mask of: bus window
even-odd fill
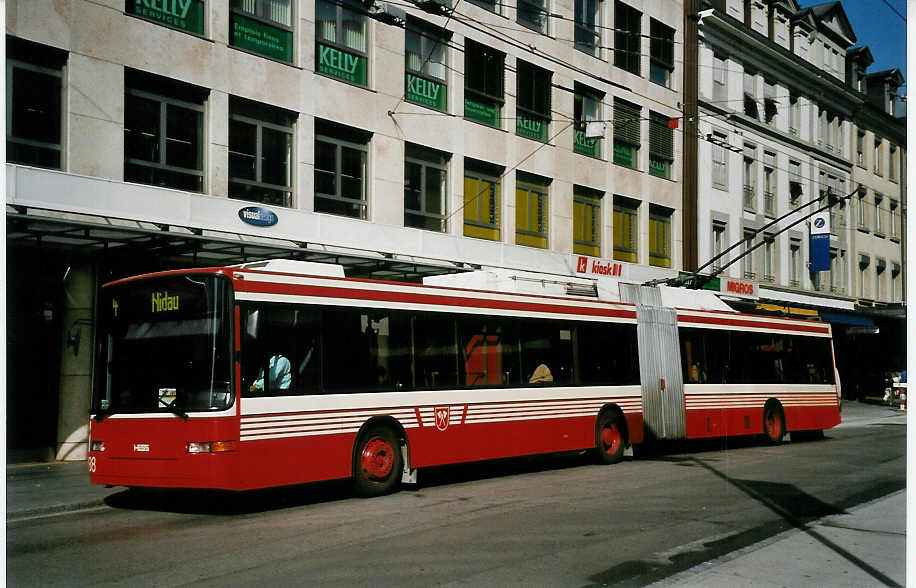
[[[315,310],[306,306],[246,305],[243,314],[242,380],[244,396],[270,396],[319,393],[320,367],[320,314]]]
[[[639,384],[640,380],[637,346],[636,325],[628,324],[580,323],[576,329],[576,343],[579,384],[586,385],[624,385]]]
[[[459,337],[460,367],[463,373],[463,382],[465,387],[518,386],[522,381],[518,359],[518,342],[508,322],[494,317],[464,318],[458,321],[459,327]]]
[[[418,389],[429,389],[455,387],[458,383],[458,356],[456,342],[455,321],[453,316],[430,313],[412,317],[414,340],[413,342],[414,372],[413,388]]]
[[[533,385],[567,385],[571,383],[572,369],[572,347],[571,328],[564,323],[556,321],[524,322],[518,326],[521,369],[524,379],[523,383]]]

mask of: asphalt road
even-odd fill
[[[824,440],[768,446],[737,440],[669,447],[611,466],[598,466],[581,456],[554,456],[424,470],[418,488],[375,499],[355,499],[347,484],[336,482],[237,495],[198,492],[124,491],[113,494],[101,508],[11,522],[7,526],[7,581],[10,586],[116,584],[135,586],[374,585],[628,586],[648,584],[825,515],[835,514],[905,487],[905,426],[882,410],[850,404],[841,427],[827,432]]]

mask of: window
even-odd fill
[[[464,184],[464,236],[493,240],[500,240],[500,177],[502,170],[495,166],[481,162],[465,159]]]
[[[789,180],[790,202],[792,204],[796,204],[803,193],[801,173],[801,162],[789,160]]]
[[[316,0],[316,70],[320,73],[357,85],[366,86],[368,81],[367,19],[360,4],[353,0]]]
[[[447,111],[447,87],[446,56],[448,37],[446,31],[411,19],[406,26],[405,41],[405,99],[410,102],[430,107],[442,111]]]
[[[868,275],[868,268],[870,264],[870,257],[865,254],[859,254],[858,295],[861,298],[869,298],[870,294]]]
[[[589,123],[600,120],[601,95],[597,91],[577,83],[575,87],[574,102],[574,111],[575,127],[573,148],[575,152],[597,158],[601,158],[601,137],[588,137]]]
[[[291,63],[293,59],[293,20],[291,0],[230,0],[230,44],[272,58]],[[200,12],[203,17],[202,6]]]
[[[789,281],[789,285],[793,287],[799,287],[801,278],[801,242],[797,239],[792,239],[790,243],[790,254]]]
[[[759,120],[758,105],[756,101],[756,77],[754,73],[746,70],[743,77],[744,109],[744,114],[756,120]]]
[[[573,193],[573,205],[574,237],[573,251],[578,254],[596,256],[600,256],[601,230],[601,200],[604,193],[581,186],[574,186]]]
[[[540,33],[547,34],[548,30],[549,13],[547,7],[547,0],[518,0],[517,13],[517,22]]]
[[[465,47],[465,117],[480,123],[495,127],[500,127],[501,108],[504,101],[504,54],[496,50],[467,39]]]
[[[650,112],[649,133],[649,170],[651,174],[660,177],[670,179],[674,155],[674,135],[673,130],[669,125],[669,118],[656,112]]]
[[[617,0],[615,4],[614,41],[614,65],[636,75],[640,75],[641,47],[641,13],[637,10],[628,6]]]
[[[885,286],[884,288],[885,277],[886,261],[880,258],[876,258],[875,275],[876,280],[875,281],[876,286],[875,289],[875,300],[883,300],[885,297]]]
[[[125,181],[141,183],[199,192],[203,191],[203,105],[207,94],[205,90],[166,78],[129,70],[125,70],[125,160],[124,173]]]
[[[613,256],[614,260],[636,263],[638,259],[637,241],[638,237],[638,202],[624,197],[614,196],[613,222],[614,230]]]
[[[440,151],[406,143],[405,150],[405,213],[404,222],[405,226],[440,232],[446,232],[447,174],[448,156]]]
[[[716,259],[709,270],[713,272],[719,271],[723,262],[723,259],[717,259],[727,249],[727,232],[726,234],[727,224],[723,221],[713,221],[712,226],[712,248],[710,260]]]
[[[654,19],[650,19],[650,81],[670,89],[672,75],[674,68],[674,29],[669,27]]]
[[[728,189],[727,158],[727,151],[728,139],[725,133],[714,131],[712,134],[712,180],[713,186],[724,189]]]
[[[776,98],[776,85],[771,81],[765,80],[764,85],[764,121],[768,124],[774,124],[775,118],[778,113],[778,102]]]
[[[883,175],[883,165],[881,145],[882,143],[882,139],[876,136],[874,139],[873,160],[873,170],[876,175]]]
[[[769,234],[765,234],[763,240],[763,280],[769,282],[774,282],[776,273],[775,262],[777,257],[776,250],[776,244],[774,236]]]
[[[549,180],[519,171],[516,177],[516,244],[535,247],[548,248],[548,218],[549,214],[548,197]]]
[[[745,279],[755,279],[756,275],[753,262],[753,253],[751,250],[756,232],[752,229],[744,229],[741,261],[742,265],[742,274]]]
[[[649,212],[649,261],[650,265],[668,268],[671,268],[671,222],[672,210],[656,205],[650,205]]]
[[[889,154],[888,179],[892,181],[897,181],[897,146],[893,144],[889,144]]]
[[[600,34],[598,28],[598,23],[600,19],[600,4],[599,0],[575,0],[575,29],[574,33],[576,49],[583,51],[590,55],[597,56],[601,41]]]
[[[894,261],[891,265],[891,302],[902,302],[902,281],[900,276],[901,268],[901,264]]]
[[[837,139],[836,135],[838,122],[836,115],[828,112],[826,115],[826,138],[825,145],[827,149],[832,151],[836,149],[837,145]]]
[[[170,3],[127,0],[124,12],[199,35],[204,34],[204,0],[187,0],[177,3]]]
[[[501,3],[497,0],[471,0],[471,2],[489,11],[494,13],[499,14],[500,10]]]
[[[885,230],[881,206],[883,199],[882,195],[878,193],[875,193],[874,198],[875,235],[883,236]]]
[[[7,107],[6,142],[7,162],[56,169],[62,169],[62,80],[63,76],[62,69],[67,59],[66,52],[7,36],[6,89]]]
[[[745,210],[756,211],[756,165],[755,156],[756,150],[754,146],[748,145],[744,145],[743,170],[743,201]]]
[[[363,219],[367,219],[367,168],[368,146],[371,135],[366,132],[323,121],[315,121],[315,186],[314,211]]]
[[[865,196],[863,195],[858,198],[857,205],[857,227],[862,230],[865,230],[867,227],[867,211],[865,203]]]
[[[888,220],[889,234],[892,239],[899,237],[897,228],[898,222],[897,215],[898,201],[893,199],[889,199],[889,211]]]
[[[798,96],[794,94],[790,94],[789,99],[789,132],[794,135],[799,135],[800,121],[800,101]]]
[[[641,137],[640,133],[641,107],[619,99],[614,99],[614,163],[628,167],[637,168],[638,164],[638,155]]]
[[[865,131],[858,131],[856,139],[856,162],[859,166],[863,167],[865,166],[864,153],[864,149]]]
[[[292,155],[294,114],[283,110],[230,96],[229,105],[229,197],[287,207],[292,206],[291,190],[292,178]]]
[[[776,166],[775,154],[770,152],[764,152],[764,213],[771,216],[775,216],[776,210],[776,193],[777,185],[775,165]]]
[[[824,145],[826,141],[827,137],[827,111],[819,106],[818,111],[818,128],[817,145]]]
[[[727,87],[727,62],[726,58],[719,55],[713,54],[713,92],[712,96],[714,101],[722,103],[726,101],[728,92]]]
[[[517,64],[517,105],[516,134],[546,143],[548,137],[548,128],[551,117],[551,72],[519,60]]]

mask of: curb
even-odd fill
[[[105,505],[104,498],[99,498],[91,500],[64,504],[58,504],[39,507],[13,512],[7,512],[6,519],[8,523],[38,517],[73,512],[100,507]]]

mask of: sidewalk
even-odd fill
[[[123,490],[123,488],[109,488],[90,484],[85,460],[75,462],[57,462],[33,464],[8,465],[6,479],[6,517],[8,522],[30,517],[59,512],[73,511],[103,505],[105,497]]]
[[[702,564],[652,585],[656,587],[693,587],[712,588],[810,586],[852,587],[871,586],[904,586],[906,571],[905,553],[906,545],[906,491],[901,491],[852,509],[848,513],[828,516],[808,524],[802,529],[793,529],[759,543]]]

